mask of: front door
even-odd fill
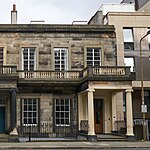
[[[5,132],[5,107],[0,107],[0,132]]]
[[[95,99],[94,102],[94,116],[95,128],[95,132],[96,134],[103,133],[103,112],[102,114],[103,110],[102,112],[102,106],[103,102],[102,104],[103,100],[101,99]]]

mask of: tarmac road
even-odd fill
[[[0,142],[0,150],[45,150],[43,149],[48,150],[84,150],[120,150],[150,150],[150,141],[140,142],[90,142],[84,141],[76,142],[70,141],[64,142],[60,141],[57,141],[53,142],[23,142],[13,143],[9,142],[5,143],[6,142]]]
[[[108,148],[100,148],[86,149],[87,150],[150,150],[150,148],[110,148],[106,147]],[[61,149],[48,149],[50,148],[46,149],[47,150],[85,150],[83,148],[81,149],[67,149],[69,148]],[[40,150],[42,149],[38,149],[26,148],[20,148],[22,149],[19,148],[14,150]],[[13,150],[15,149],[10,149],[6,148],[8,149],[2,148],[0,148],[0,150]]]

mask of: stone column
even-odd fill
[[[130,140],[135,140],[135,137],[133,131],[133,119],[132,104],[132,94],[133,90],[132,89],[128,89],[124,92],[126,92],[126,122],[127,126],[126,124],[127,128],[127,132],[126,135],[129,141]]]
[[[87,90],[88,94],[88,140],[92,140],[92,141],[97,139],[96,134],[95,136],[94,122],[94,105],[93,92],[95,92],[95,90],[93,89],[89,89]]]
[[[16,91],[14,88],[11,92],[11,104],[10,102],[11,107],[10,105],[11,111],[10,110],[11,114],[11,128],[12,132],[11,130],[10,135],[18,135],[16,127],[16,120],[17,122],[16,115],[17,115],[16,112]]]
[[[116,117],[116,93],[112,93],[112,131],[116,131],[115,125]]]
[[[81,130],[80,125],[83,115],[83,109],[82,102],[82,98],[81,93],[78,93],[78,113],[79,127],[79,132]]]

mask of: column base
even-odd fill
[[[126,135],[127,140],[130,141],[136,141],[136,137],[133,135]]]
[[[16,128],[14,128],[13,131],[10,132],[10,142],[18,142],[18,133]]]
[[[10,135],[18,135],[17,129],[15,127],[10,133]]]
[[[97,135],[87,135],[87,140],[90,141],[97,141]]]

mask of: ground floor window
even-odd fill
[[[38,124],[38,109],[39,99],[29,98],[30,99],[24,98],[26,99],[22,99],[22,121],[23,125],[29,125],[33,124],[31,125],[36,124],[34,125]]]
[[[70,99],[55,99],[55,125],[58,126],[69,126],[70,124]]]

